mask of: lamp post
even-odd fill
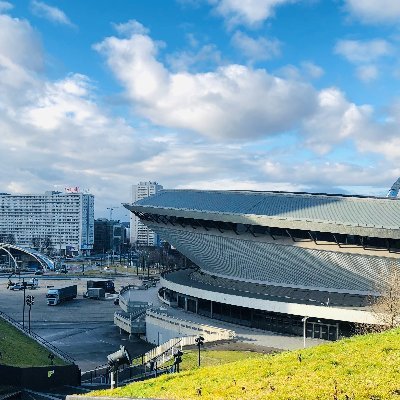
[[[23,277],[23,281],[22,284],[24,297],[23,304],[23,329],[25,329],[25,312],[26,296],[26,290],[27,284]]]
[[[26,303],[29,307],[28,318],[29,323],[28,324],[28,331],[30,334],[31,328],[31,310],[32,306],[34,303],[34,296],[30,295],[28,295],[26,299]]]
[[[200,336],[199,337],[195,339],[196,344],[198,348],[198,365],[200,368],[201,362],[201,346],[205,345],[204,344],[204,337]]]
[[[306,348],[306,325],[307,321],[309,318],[310,317],[305,317],[302,319],[303,325],[303,347]]]

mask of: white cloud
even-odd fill
[[[367,41],[351,40],[342,40],[338,41],[335,47],[335,52],[341,55],[351,62],[356,64],[361,63],[369,63],[377,60],[382,57],[391,55],[393,51],[391,44],[385,40],[381,39],[375,39]]]
[[[245,25],[251,27],[256,27],[263,23],[266,20],[274,16],[276,7],[286,4],[293,3],[298,0],[208,0],[215,8],[216,12],[225,18],[229,26],[231,27],[239,25]]]
[[[73,27],[74,25],[63,11],[58,8],[37,0],[31,0],[31,7],[32,11],[36,16],[44,18],[54,23],[68,26]]]
[[[335,53],[341,55],[349,61],[357,66],[356,70],[356,74],[359,79],[365,82],[370,82],[378,78],[379,72],[377,64],[381,58],[391,56],[394,52],[394,48],[388,41],[381,39],[376,39],[367,41],[351,40],[342,40],[338,41],[334,49]]]
[[[377,23],[398,23],[400,16],[400,2],[396,0],[345,0],[346,8],[350,14],[363,22],[376,24]]]
[[[227,190],[240,190],[273,191],[303,191],[307,190],[308,186],[301,184],[294,184],[289,181],[285,182],[278,182],[266,180],[264,181],[256,181],[243,179],[239,180],[226,178],[222,179],[217,179],[212,181],[206,180],[195,181],[181,185],[178,185],[177,189],[187,189],[210,190]]]
[[[129,20],[128,22],[124,23],[116,24],[112,24],[114,28],[118,33],[119,35],[124,36],[130,36],[134,34],[141,34],[145,35],[149,33],[149,30],[146,28],[139,22],[135,20]]]
[[[307,144],[317,152],[323,154],[331,150],[332,146],[344,140],[349,139],[355,140],[367,130],[370,122],[369,119],[372,113],[371,106],[359,106],[348,101],[343,93],[336,88],[327,88],[320,92],[318,98],[318,110],[304,122],[303,127],[304,131],[308,135]]]
[[[292,128],[303,118],[312,112],[316,103],[316,93],[311,86],[300,81],[279,78],[262,69],[254,69],[235,64],[219,67],[215,71],[206,73],[171,73],[156,59],[157,45],[150,37],[142,35],[133,35],[128,39],[109,37],[94,47],[106,57],[108,65],[125,88],[135,107],[136,112],[156,124],[196,132],[215,139],[248,139],[278,133]]]
[[[362,65],[357,68],[356,72],[359,79],[365,82],[370,82],[376,79],[377,79],[378,75],[379,75],[378,68],[374,65]]]
[[[398,150],[400,147],[400,100],[387,110],[387,113],[379,118],[378,122],[371,121],[366,130],[360,132],[357,142],[358,149],[363,152],[375,153],[384,157],[387,163],[393,162],[396,167],[400,164],[400,153]]]
[[[199,49],[195,51],[185,51],[171,54],[167,56],[167,62],[171,69],[175,71],[188,71],[192,69],[196,70],[205,66],[209,67],[221,64],[221,55],[215,45],[209,44],[203,46]]]
[[[27,21],[15,19],[5,14],[0,14],[0,100],[0,109],[4,113],[12,110],[12,105],[20,104],[24,102],[27,95],[37,84],[36,76],[42,69],[44,64],[44,60],[42,48],[39,36]]]
[[[6,1],[0,1],[0,13],[2,13],[10,10],[13,9],[13,5],[10,3]]]
[[[268,60],[274,58],[279,57],[281,53],[281,44],[279,40],[275,39],[270,39],[262,37],[255,39],[240,31],[236,31],[232,38],[232,44],[246,57],[251,61],[264,60]]]
[[[317,79],[321,77],[324,73],[324,72],[323,68],[310,61],[305,61],[301,63],[301,67],[304,75],[312,79]]]
[[[31,71],[38,71],[42,69],[43,65],[43,52],[39,37],[37,33],[27,21],[15,19],[7,15],[0,15],[0,55],[2,62],[25,68]]]

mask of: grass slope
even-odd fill
[[[36,342],[28,337],[18,330],[0,318],[0,351],[1,353],[0,364],[20,367],[33,366],[46,366],[50,364],[50,361],[48,357],[49,351],[41,346]],[[54,359],[54,365],[66,365],[63,361],[56,356]]]
[[[210,366],[218,366],[229,363],[234,362],[241,361],[252,358],[252,359],[257,358],[263,357],[263,355],[255,352],[245,351],[232,351],[210,350],[212,351],[205,350],[201,350],[201,367]],[[196,350],[185,351],[185,352],[180,365],[180,372],[198,369],[198,351]],[[174,360],[172,360],[164,365],[164,366],[172,365]]]
[[[93,392],[87,395],[122,397],[149,397],[161,399],[253,399],[301,400],[305,399],[336,400],[369,400],[400,399],[400,328],[388,332],[355,337],[299,351],[286,352],[275,355],[268,355],[215,367],[206,367],[177,374],[164,375],[156,379],[135,383],[119,389]]]

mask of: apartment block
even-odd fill
[[[13,195],[5,193],[0,193],[0,242],[10,242],[26,247],[32,247],[37,249],[63,253],[69,252],[77,253],[88,252],[93,248],[94,236],[94,195],[76,192],[61,192],[49,191],[42,194],[27,194]]]
[[[159,244],[159,237],[144,224],[133,214],[131,214],[130,223],[130,244],[136,244],[139,246],[155,246]],[[155,182],[149,182],[140,182],[136,185],[132,185],[132,203],[143,199],[153,195],[163,189],[163,186]]]

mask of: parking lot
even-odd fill
[[[25,295],[33,295],[35,303],[32,307],[31,316],[31,329],[51,343],[74,358],[83,371],[94,368],[107,362],[106,356],[119,349],[119,345],[125,345],[133,356],[141,354],[153,346],[136,338],[129,339],[125,333],[120,334],[118,328],[113,325],[113,313],[121,309],[113,303],[116,295],[108,295],[105,300],[95,300],[83,298],[88,278],[53,277],[39,276],[39,288],[32,290],[27,290]],[[23,291],[13,291],[7,289],[8,278],[2,277],[0,281],[0,310],[22,324],[23,296]],[[46,294],[49,287],[63,287],[75,284],[78,286],[78,295],[76,299],[54,306],[48,306],[46,302]],[[114,280],[116,290],[125,285],[139,283],[134,277],[119,277]],[[25,309],[25,326],[28,326],[28,307]],[[29,280],[32,276],[26,276],[25,280]],[[142,291],[149,297],[148,291]]]

